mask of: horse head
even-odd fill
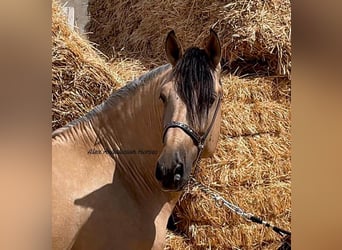
[[[163,123],[164,127],[163,138],[163,149],[158,159],[155,174],[156,178],[161,184],[163,190],[168,191],[180,191],[188,181],[193,167],[196,163],[200,156],[207,157],[214,153],[217,143],[220,130],[222,88],[220,80],[220,74],[221,46],[217,35],[211,28],[209,37],[204,41],[205,45],[204,48],[193,47],[189,48],[183,53],[182,47],[174,31],[170,31],[166,38],[165,47],[167,58],[172,67],[171,73],[162,83],[160,89],[160,101],[163,102],[164,110]]]

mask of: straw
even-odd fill
[[[107,58],[76,32],[68,27],[58,2],[52,2],[52,128],[56,129],[75,119],[80,117],[107,98],[111,92],[155,66],[165,62],[163,43],[168,30],[174,27],[179,38],[184,41],[183,46],[199,45],[203,36],[207,36],[209,27],[215,24],[224,48],[225,58],[237,62],[235,58],[254,58],[258,61],[264,58],[269,66],[268,73],[252,78],[243,78],[229,74],[223,74],[222,79],[223,92],[221,134],[214,156],[208,159],[202,159],[196,177],[198,181],[216,190],[224,197],[244,209],[287,230],[291,228],[291,115],[290,111],[291,97],[291,83],[289,79],[290,61],[289,18],[289,3],[285,1],[235,1],[228,4],[224,1],[148,1],[119,1],[92,1],[89,6],[90,12],[93,16],[89,26],[95,31],[90,37],[92,41],[99,43],[99,49],[109,54],[109,50],[113,52],[114,58]],[[168,232],[166,249],[275,249],[281,245],[281,238],[271,230],[244,220],[222,207],[218,207],[212,199],[195,187],[188,187],[173,212],[177,222],[177,232]],[[95,26],[94,12],[98,13],[97,20],[101,25]]]

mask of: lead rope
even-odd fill
[[[245,212],[244,210],[225,199],[207,186],[206,186],[199,182],[193,177],[191,177],[191,181],[197,186],[198,186],[201,191],[211,196],[217,203],[221,203],[222,204],[235,213],[243,217],[245,220],[254,222],[265,226],[270,228],[274,231],[282,236],[290,236],[291,232],[288,231],[280,228],[272,224],[265,221],[254,215],[250,213]]]

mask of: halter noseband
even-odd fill
[[[195,145],[197,146],[198,150],[197,159],[196,157],[195,163],[196,163],[200,156],[204,148],[204,145],[207,138],[211,130],[217,115],[220,103],[221,103],[221,96],[220,94],[217,104],[212,120],[205,134],[201,136],[193,129],[188,125],[184,123],[176,121],[172,121],[169,123],[164,127],[163,138],[163,144],[167,132],[169,128],[178,128],[182,129],[185,133],[191,137]]]

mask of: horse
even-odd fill
[[[210,34],[204,41],[204,47],[191,47],[183,51],[181,44],[173,30],[168,33],[165,42],[165,50],[168,63],[152,70],[111,94],[109,98],[82,117],[56,130],[52,134],[52,249],[164,249],[168,220],[184,187],[189,180],[195,164],[200,157],[209,157],[214,153],[220,133],[222,86],[220,80],[221,45],[217,34],[210,28]]]

